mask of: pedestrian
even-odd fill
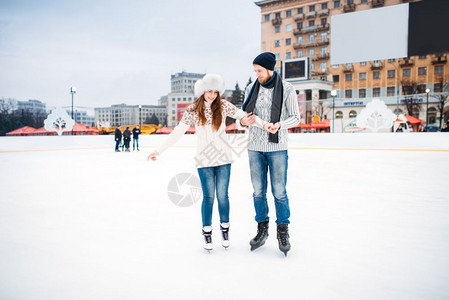
[[[141,133],[140,127],[139,126],[135,126],[132,131],[133,137],[133,152],[137,146],[137,151],[141,151],[139,149],[139,136]]]
[[[419,127],[418,132],[427,132],[427,131],[424,126],[424,125],[421,124]]]
[[[449,128],[447,124],[443,124],[442,129],[441,127],[441,132],[449,132]]]
[[[131,132],[127,126],[123,134],[123,137],[125,149],[126,152],[130,152],[130,148],[129,150],[131,137]]]
[[[286,255],[290,248],[288,228],[290,213],[289,200],[286,189],[288,162],[288,129],[300,123],[300,116],[296,92],[291,84],[282,80],[280,75],[274,71],[276,60],[274,53],[266,52],[257,56],[252,63],[257,79],[253,85],[246,88],[245,99],[242,109],[249,113],[253,112],[263,120],[269,121],[269,133],[255,126],[249,128],[248,151],[251,179],[254,191],[253,196],[255,211],[255,219],[257,223],[257,235],[249,242],[252,251],[263,245],[268,237],[269,222],[267,197],[266,196],[267,191],[268,173],[270,177],[271,188],[275,203],[278,245],[280,250]],[[248,125],[247,118],[242,118],[241,125]]]
[[[403,132],[403,129],[401,124],[399,124],[397,130],[396,128],[396,132]]]
[[[122,138],[122,133],[119,126],[115,130],[115,134],[114,132],[115,137],[115,141],[116,143],[115,148],[115,152],[120,152],[120,150],[119,149]]]
[[[238,119],[244,118],[247,114],[227,101],[220,98],[225,89],[224,81],[220,75],[214,74],[206,74],[203,79],[196,82],[194,88],[196,99],[192,104],[188,106],[181,120],[164,143],[148,156],[148,159],[154,160],[168,148],[177,142],[191,126],[195,126],[198,137],[195,159],[197,169],[201,183],[203,197],[201,209],[202,221],[202,232],[204,239],[204,249],[209,251],[213,250],[212,237],[212,217],[214,198],[215,193],[217,198],[222,238],[222,246],[226,248],[230,246],[229,239],[229,204],[228,191],[232,159],[232,152],[226,136],[226,117]],[[262,130],[263,126],[268,124],[260,119],[253,116],[248,118]]]

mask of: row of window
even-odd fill
[[[290,24],[286,24],[285,27],[285,32],[292,32],[292,25]],[[308,21],[308,27],[318,26],[316,25],[318,24],[314,21],[316,20],[312,20]],[[304,28],[304,22],[297,22],[296,25],[297,25],[297,29],[301,29],[300,30]],[[323,18],[319,19],[321,20],[320,24],[324,26],[327,25],[327,18]],[[280,27],[279,25],[274,27],[274,32],[277,33],[281,33],[281,25]]]
[[[310,34],[308,37],[308,41],[311,42],[317,41],[316,38],[317,34],[315,32],[314,34]],[[296,40],[297,44],[300,45],[304,42],[305,42],[305,39],[303,39],[307,36],[298,36]],[[320,36],[322,42],[326,42],[328,39],[328,34],[326,33],[321,33]],[[292,39],[290,38],[286,38],[285,40],[285,44],[286,46],[291,45],[292,41]],[[281,45],[281,40],[275,40],[274,42],[274,46],[276,47],[280,47]]]
[[[408,95],[416,93],[420,94],[424,94],[426,91],[427,86],[424,84],[420,84],[422,85],[417,85],[416,87],[410,86],[404,86],[403,89],[403,93],[404,95]],[[385,96],[395,96],[396,94],[396,87],[392,86],[394,87],[387,87],[387,95]],[[372,97],[380,97],[381,95],[381,88],[373,88],[372,91]],[[358,92],[358,98],[366,98],[367,96],[367,90],[365,89],[359,89]],[[353,98],[353,90],[345,90],[345,98]],[[439,83],[435,83],[434,86],[434,92],[440,92],[441,90],[441,84]]]
[[[356,118],[357,116],[357,112],[353,110],[352,109],[349,113],[349,118]],[[335,113],[335,117],[336,119],[343,118],[343,113],[342,111],[338,111]]]

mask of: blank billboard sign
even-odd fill
[[[331,17],[331,64],[340,64],[364,61],[403,57],[407,57],[407,51],[409,4],[403,4],[375,9],[371,9],[347,14],[336,15]]]
[[[426,0],[421,1],[378,8],[331,16],[331,64],[338,64],[406,57],[431,54],[441,54],[449,51],[449,40],[448,36],[449,24],[449,0]]]

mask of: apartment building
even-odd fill
[[[167,115],[165,106],[149,105],[133,105],[119,104],[117,105],[113,105],[110,107],[95,108],[95,122],[96,124],[100,123],[107,127],[112,126],[130,125],[143,124],[147,118],[150,118],[154,114],[162,125],[165,120]]]

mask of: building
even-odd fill
[[[149,105],[133,105],[120,104],[116,105],[112,105],[111,107],[95,108],[95,124],[101,124],[106,127],[113,126],[129,125],[144,124],[146,120],[154,115],[156,116],[161,124],[164,124],[167,115],[165,106]]]
[[[171,77],[171,93],[189,93],[193,94],[194,92],[194,85],[196,81],[202,79],[205,75],[206,74],[193,73],[189,73],[182,71],[183,72],[172,74]]]
[[[17,101],[16,106],[18,111],[19,110],[26,110],[35,113],[45,113],[46,111],[46,104],[38,100],[31,100],[31,99],[27,101]]]
[[[255,3],[261,10],[261,27],[262,31],[261,52],[269,51],[275,53],[277,61],[276,70],[281,71],[282,61],[305,57],[309,57],[311,76],[306,80],[292,82],[298,92],[301,114],[306,122],[310,122],[314,115],[324,118],[332,118],[332,105],[335,105],[335,117],[353,121],[358,114],[372,98],[381,98],[395,114],[405,113],[424,120],[430,115],[428,125],[439,125],[438,96],[444,92],[448,93],[449,72],[447,64],[447,53],[443,54],[404,58],[392,58],[387,60],[367,61],[342,65],[330,65],[331,17],[333,15],[399,4],[413,1],[407,0],[344,0],[340,1],[318,0],[263,0]],[[338,92],[333,102],[330,93],[333,89]],[[449,109],[446,106],[444,120],[448,119]],[[411,102],[416,102],[416,105],[406,105]],[[429,102],[429,110],[427,111],[427,98]]]
[[[88,126],[95,126],[95,117],[93,116],[89,116],[86,111],[82,111],[74,110],[73,113],[73,120],[77,123],[79,123]],[[71,112],[71,110],[66,110],[67,114],[71,117],[72,117]]]

